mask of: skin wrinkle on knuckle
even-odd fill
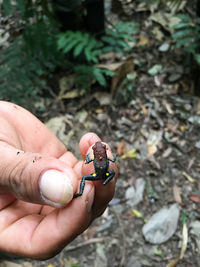
[[[6,174],[6,176],[8,180],[6,183],[8,187],[11,187],[11,190],[20,200],[22,197],[28,199],[26,200],[30,200],[29,197],[28,190],[29,192],[32,187],[31,182],[32,179],[28,179],[29,172],[27,170],[27,165],[25,165],[24,158],[25,157],[23,157],[19,159],[8,168],[9,172],[9,173]],[[29,182],[28,184],[26,183]]]

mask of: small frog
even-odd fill
[[[109,161],[114,162],[116,161],[116,158],[111,159],[107,157],[106,149],[106,145],[99,141],[95,143],[95,144],[92,148],[93,150],[94,158],[91,159],[89,154],[87,154],[85,164],[88,164],[93,161],[95,171],[94,173],[83,176],[81,180],[79,193],[76,193],[73,198],[75,198],[82,195],[85,185],[85,181],[87,180],[91,181],[104,180],[103,185],[105,185],[112,180],[115,175],[115,173],[112,169],[112,171],[107,170],[109,169]]]

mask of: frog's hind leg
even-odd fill
[[[87,180],[90,181],[101,180],[102,178],[97,177],[95,173],[94,174],[90,174],[82,177],[82,179],[80,185],[79,193],[77,193],[72,197],[75,198],[82,195],[84,190],[85,185],[85,181]]]
[[[111,181],[115,175],[115,172],[114,171],[110,171],[106,173],[106,174],[107,177],[103,183],[103,185],[105,185]]]

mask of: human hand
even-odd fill
[[[102,181],[92,182],[87,181],[84,191],[82,196],[72,200],[73,195],[79,190],[79,184],[82,176],[92,172],[94,167],[90,164],[83,164],[87,153],[91,151],[91,147],[95,142],[101,140],[93,133],[89,133],[83,136],[79,144],[80,152],[84,161],[78,161],[72,153],[66,150],[63,144],[35,117],[31,113],[16,105],[11,103],[0,101],[0,151],[1,155],[0,164],[0,250],[22,256],[38,259],[46,259],[56,254],[65,246],[88,227],[92,220],[103,213],[108,203],[113,198],[116,176],[110,183],[105,186],[102,185]],[[117,173],[117,169],[115,163],[110,163],[112,169]],[[108,146],[108,156],[112,157],[110,149]]]

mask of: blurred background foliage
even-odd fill
[[[105,65],[102,68],[102,55],[112,52],[124,56],[134,52],[134,47],[139,31],[140,25],[133,21],[134,17],[125,21],[119,21],[114,25],[105,18],[102,11],[102,20],[100,28],[91,29],[88,25],[88,20],[84,13],[89,1],[69,1],[59,0],[55,1],[41,0],[18,0],[14,1],[8,0],[1,0],[1,16],[12,22],[12,26],[9,30],[9,36],[7,45],[1,47],[0,56],[0,98],[6,100],[10,100],[20,104],[25,105],[29,97],[36,98],[40,96],[49,96],[54,97],[59,93],[48,82],[60,71],[76,74],[76,85],[84,94],[91,90],[91,86],[95,81],[101,86],[105,87],[108,85],[107,78],[114,75],[113,71]],[[198,3],[196,7],[196,17],[186,12],[184,8],[186,1],[180,0],[162,1],[164,0],[140,0],[131,2],[143,3],[149,5],[152,13],[161,8],[166,8],[178,18],[177,23],[171,26],[170,34],[173,45],[172,49],[179,49],[187,56],[190,61],[195,61],[198,66],[200,63],[200,50],[199,33],[200,29],[198,9]],[[127,1],[121,1],[122,8],[127,6]]]

